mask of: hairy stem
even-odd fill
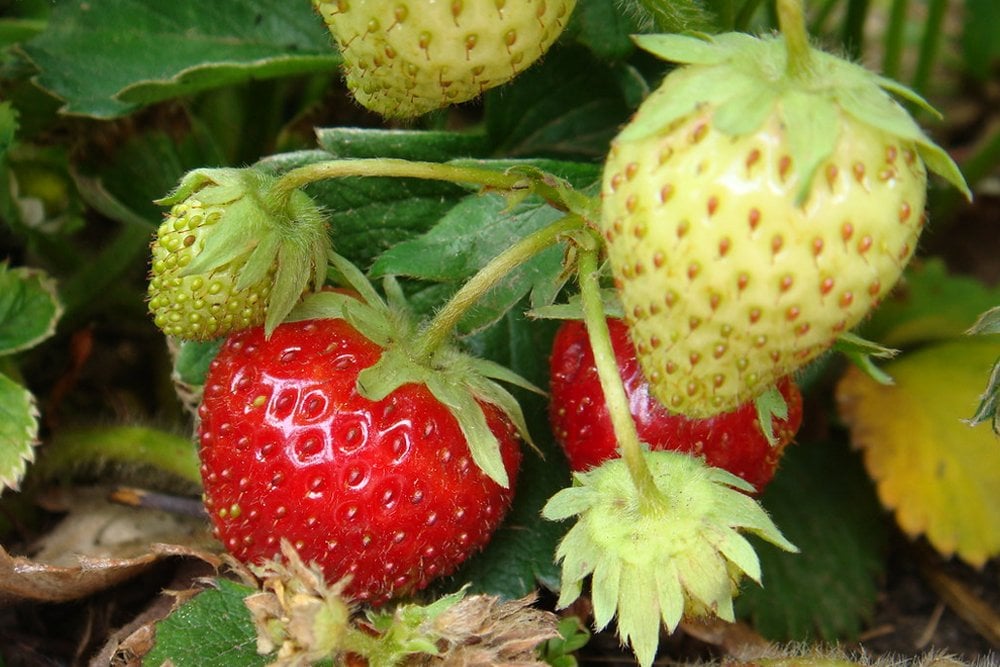
[[[201,485],[200,466],[196,447],[189,438],[142,426],[112,426],[64,430],[47,445],[44,456],[37,465],[35,472],[45,478],[59,477],[92,465],[145,466],[153,468],[195,485]]]
[[[598,375],[621,454],[641,498],[648,505],[655,504],[661,495],[643,456],[642,448],[613,350],[600,293],[598,254],[599,244],[594,243],[593,247],[581,249],[578,267],[580,289],[585,321]]]
[[[526,190],[539,195],[553,203],[561,203],[561,198],[556,189],[539,181],[527,179],[522,174],[514,174],[473,166],[383,158],[351,159],[326,161],[303,166],[289,171],[280,176],[271,193],[279,201],[303,186],[325,179],[347,177],[387,177],[412,178],[478,185],[491,189],[509,191]]]
[[[494,258],[460,288],[435,316],[422,332],[416,346],[416,357],[420,360],[427,360],[451,334],[460,320],[479,299],[492,289],[513,270],[558,241],[565,234],[583,227],[584,221],[576,215],[568,215],[525,237]]]
[[[812,54],[805,22],[802,0],[777,0],[776,5],[780,28],[785,40],[786,47],[788,52],[786,70],[788,76],[794,79],[807,76],[811,70],[812,62]]]

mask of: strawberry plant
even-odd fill
[[[998,270],[994,220],[998,138],[990,80],[1000,62],[988,25],[999,16],[990,0],[448,0],[232,0],[226,3],[0,2],[0,664],[197,665],[653,664],[697,660],[727,664],[869,664],[868,656],[949,653],[970,664],[999,644],[996,575],[1000,544]]]

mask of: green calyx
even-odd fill
[[[622,459],[611,460],[591,471],[574,475],[574,486],[561,491],[551,498],[542,511],[544,518],[555,521],[577,516],[577,521],[559,545],[556,555],[562,562],[562,580],[559,607],[566,607],[581,595],[583,580],[591,575],[591,594],[597,631],[601,630],[616,616],[621,641],[630,644],[642,666],[651,665],[658,645],[660,622],[672,632],[684,616],[715,615],[731,622],[734,618],[732,601],[743,574],[759,582],[761,573],[758,557],[747,539],[738,531],[749,531],[783,549],[797,552],[749,493],[752,486],[724,470],[708,467],[699,459],[671,451],[643,452],[644,456],[660,495],[656,503],[643,502]]]
[[[468,354],[447,341],[434,346],[429,355],[423,354],[425,332],[420,332],[407,310],[397,285],[388,282],[388,302],[382,298],[358,269],[346,259],[331,251],[330,262],[357,296],[335,291],[324,291],[308,296],[289,315],[289,320],[333,318],[343,319],[384,350],[379,361],[359,374],[357,391],[371,401],[381,400],[405,384],[423,384],[453,415],[467,441],[472,459],[487,476],[505,488],[510,485],[497,438],[489,428],[482,404],[492,404],[504,412],[525,442],[532,443],[523,413],[515,397],[496,381],[500,381],[541,393],[535,386],[503,366]]]
[[[154,246],[154,260],[150,291],[150,307],[159,324],[190,317],[213,323],[192,330],[182,321],[175,331],[193,334],[184,337],[204,339],[222,336],[242,328],[263,324],[268,335],[285,317],[307,290],[321,286],[330,244],[324,216],[312,199],[299,189],[286,193],[275,188],[276,179],[255,169],[198,169],[186,174],[175,191],[156,203],[172,206],[170,229],[161,228]],[[223,323],[217,313],[198,313],[190,310],[192,303],[204,302],[222,312],[230,305],[212,297],[222,289],[233,302],[248,301],[247,317]],[[184,249],[186,255],[172,267],[170,254]],[[173,244],[162,257],[157,257],[157,245]]]
[[[792,166],[803,185],[799,200],[805,200],[817,168],[832,154],[838,141],[839,125],[845,121],[866,124],[911,145],[930,170],[944,178],[971,199],[971,193],[957,165],[945,151],[926,136],[907,111],[891,97],[891,93],[938,115],[923,99],[903,85],[877,75],[859,65],[793,40],[793,46],[809,49],[797,59],[798,67],[789,68],[789,49],[784,36],[753,37],[744,33],[727,33],[707,38],[672,34],[635,36],[636,44],[662,59],[687,65],[672,72],[643,105],[633,122],[617,137],[618,142],[637,141],[666,130],[671,124],[707,106],[713,109],[712,128],[731,136],[743,136],[755,132],[774,114],[778,114],[786,129]]]

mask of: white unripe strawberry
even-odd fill
[[[560,35],[577,0],[312,0],[336,40],[344,60],[347,85],[362,105],[384,116],[401,118],[414,117],[445,106],[473,99],[486,90],[507,82],[542,56]]]
[[[822,353],[863,318],[894,284],[915,250],[923,224],[927,169],[937,172],[967,193],[965,183],[952,160],[923,134],[906,111],[884,91],[916,96],[850,62],[810,49],[810,67],[792,77],[787,70],[787,51],[783,37],[754,38],[743,34],[727,34],[710,41],[676,35],[639,37],[640,45],[669,60],[691,63],[669,74],[614,142],[604,171],[602,223],[609,259],[640,361],[655,396],[672,411],[700,418],[734,409]]]

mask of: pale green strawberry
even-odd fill
[[[560,35],[577,0],[312,0],[336,39],[344,60],[347,85],[362,105],[387,117],[414,117],[445,106],[473,99],[486,90],[507,82],[542,56]]]
[[[613,143],[604,171],[602,223],[610,263],[640,361],[655,396],[670,410],[698,418],[734,409],[827,350],[840,335],[854,327],[895,283],[916,248],[925,217],[926,169],[935,170],[968,194],[964,180],[952,160],[926,137],[885,89],[916,99],[912,93],[844,60],[812,49],[811,68],[794,77],[786,74],[786,48],[782,37],[758,39],[742,34],[726,34],[709,41],[676,35],[639,37],[640,45],[667,59],[691,63],[670,73]]]
[[[325,276],[329,243],[323,216],[312,200],[302,191],[294,191],[287,197],[269,197],[275,178],[251,169],[199,169],[186,174],[177,190],[157,203],[172,205],[151,246],[151,270],[148,288],[149,308],[155,323],[165,334],[189,340],[208,340],[264,323],[269,332],[286,316],[307,289],[320,287]]]

